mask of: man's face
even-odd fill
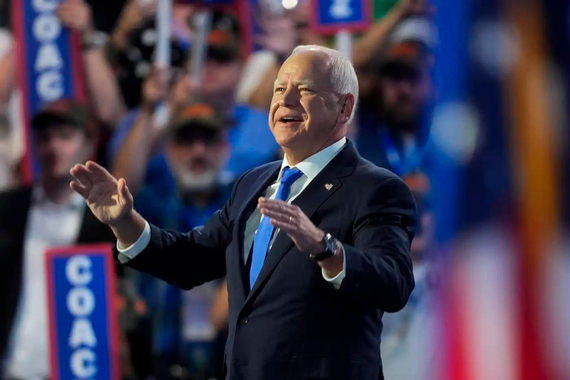
[[[42,167],[42,175],[50,179],[65,178],[70,176],[69,171],[77,162],[85,162],[90,156],[92,152],[92,147],[84,131],[80,130],[73,126],[58,126],[56,127],[48,127],[42,130],[37,133],[37,149],[38,157]]]
[[[269,126],[278,144],[283,147],[309,151],[318,151],[330,138],[335,131],[340,110],[339,97],[335,92],[329,77],[330,67],[329,57],[320,52],[304,52],[288,58],[282,66],[275,82],[269,117]]]
[[[429,104],[433,96],[432,91],[433,91],[432,82],[427,68],[420,67],[416,69],[404,68],[394,73],[383,75],[380,79],[379,84],[380,88],[381,110],[383,118],[389,125],[399,129],[414,131],[417,129],[423,111]]]
[[[200,191],[209,190],[217,185],[218,177],[227,160],[229,152],[229,146],[227,133],[208,131],[204,131],[194,138],[184,140],[174,139],[169,140],[167,152],[170,166],[173,173],[179,185],[183,190],[194,191]]]
[[[239,60],[224,62],[209,59],[204,67],[201,80],[199,85],[191,74],[187,72],[179,76],[174,85],[172,92],[172,100],[174,104],[181,105],[197,99],[207,100],[215,102],[218,96],[233,95],[241,76],[241,64]]]
[[[203,92],[208,95],[213,95],[228,92],[233,92],[238,84],[241,74],[241,62],[236,59],[228,61],[222,61],[210,59],[205,63],[203,74],[202,83],[201,87]]]

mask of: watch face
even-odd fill
[[[335,253],[336,248],[336,242],[334,237],[328,233],[325,235],[325,239],[326,251]]]

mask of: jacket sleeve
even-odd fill
[[[148,273],[171,284],[187,290],[205,283],[222,277],[226,274],[225,251],[231,241],[233,228],[232,209],[237,188],[243,176],[234,185],[230,200],[226,203],[222,209],[214,213],[206,222],[204,226],[197,227],[186,233],[181,233],[171,230],[163,230],[151,224],[151,237],[148,246],[134,258],[126,263],[126,265],[140,271]],[[115,246],[114,252],[116,260],[118,252]]]
[[[384,311],[393,312],[401,310],[406,304],[414,285],[410,248],[417,222],[415,201],[409,188],[400,178],[392,177],[382,181],[362,203],[355,221],[352,246],[345,244],[346,275],[340,289],[342,296],[366,305],[372,305]]]

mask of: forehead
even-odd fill
[[[79,136],[84,134],[83,130],[71,125],[53,125],[44,127],[38,131],[35,131],[39,139],[43,138],[61,136],[65,135],[66,136],[70,136],[75,135]]]
[[[316,84],[329,85],[329,57],[325,54],[321,52],[314,52],[310,51],[297,54],[288,58],[283,64],[278,74],[276,82],[298,81],[303,82],[311,82]]]

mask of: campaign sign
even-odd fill
[[[29,129],[30,120],[44,103],[66,98],[74,99],[80,102],[85,100],[80,40],[78,35],[63,27],[55,12],[61,0],[12,0],[13,27],[17,49],[19,86],[22,93],[22,111],[25,124],[25,134],[27,145],[25,166],[29,172],[24,172],[27,182],[31,180],[32,176],[30,151],[31,143]]]
[[[209,7],[230,7],[235,5],[235,0],[177,0],[178,3],[193,4],[193,5]]]
[[[114,307],[115,279],[114,265],[112,257],[112,246],[108,244],[49,249],[46,253],[46,263],[50,342],[50,380],[79,380],[84,379],[111,380],[119,380],[117,330],[115,311]]]
[[[369,27],[372,18],[372,14],[370,0],[312,0],[312,5],[313,9],[311,22],[313,31],[319,34],[333,34],[340,31],[362,31]]]
[[[259,21],[262,13],[261,8],[260,0],[240,0],[238,3],[238,10],[240,19],[241,29],[240,34],[241,36],[244,56],[248,57],[251,53],[264,49],[260,42],[263,31]]]

